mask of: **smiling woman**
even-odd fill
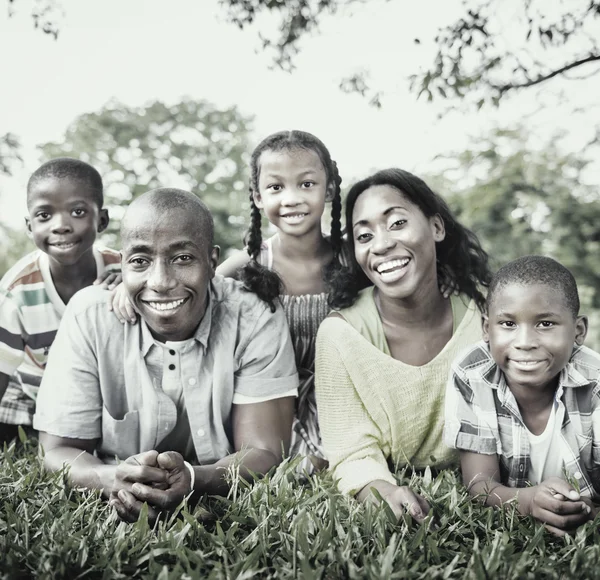
[[[390,468],[408,465],[420,470],[428,466],[443,467],[453,463],[457,456],[442,443],[444,390],[451,363],[458,352],[481,338],[480,312],[483,302],[482,288],[489,284],[490,276],[486,255],[474,234],[457,222],[445,202],[420,179],[398,168],[379,172],[353,186],[348,194],[346,212],[349,246],[349,264],[332,283],[332,303],[338,309],[323,322],[318,333],[316,367],[317,404],[325,451],[341,490],[366,500],[374,487],[398,516],[406,509],[419,521],[430,511],[427,502],[408,488],[399,486]],[[451,280],[459,294],[448,299],[439,290],[440,279]]]

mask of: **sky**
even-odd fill
[[[0,178],[0,222],[20,228],[25,210],[25,186],[28,176],[39,164],[38,144],[60,139],[71,122],[80,114],[98,110],[113,98],[133,107],[157,99],[173,104],[183,96],[206,99],[220,107],[236,105],[242,113],[255,116],[253,143],[277,130],[296,128],[312,132],[326,143],[347,184],[375,169],[396,165],[417,173],[426,173],[437,155],[464,149],[477,137],[497,126],[509,128],[525,123],[542,142],[558,128],[570,132],[565,147],[575,150],[591,137],[592,122],[584,116],[568,117],[567,109],[557,103],[560,80],[551,88],[520,95],[498,110],[462,111],[443,102],[428,103],[409,91],[407,76],[433,60],[436,29],[453,21],[461,14],[461,0],[434,0],[425,3],[371,0],[324,20],[319,33],[305,40],[292,75],[272,68],[269,55],[259,50],[258,31],[273,35],[273,21],[267,17],[243,32],[226,20],[224,9],[214,0],[62,0],[63,16],[57,41],[33,28],[30,13],[33,0],[16,0],[11,19],[3,11],[9,3],[0,2],[0,52],[2,59],[0,101],[0,133],[13,132],[22,140],[26,163],[12,178]],[[373,109],[363,97],[342,93],[337,86],[343,77],[363,68],[370,71],[373,84],[385,91],[382,110]],[[586,91],[575,91],[568,104],[581,97],[585,102],[590,88],[600,94],[598,79],[586,82]],[[539,113],[540,103],[547,101],[550,105]]]

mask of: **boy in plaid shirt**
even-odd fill
[[[29,215],[26,219],[27,227],[38,249],[18,261],[5,275],[0,282],[0,445],[16,436],[19,424],[30,429],[35,407],[35,400],[50,349],[67,303],[78,290],[94,283],[112,284],[120,270],[120,254],[115,251],[93,247],[97,233],[102,232],[108,224],[108,211],[103,208],[103,186],[101,176],[91,165],[77,159],[59,158],[45,163],[32,174],[27,187],[27,203]]]
[[[593,517],[597,510],[592,500],[598,499],[600,488],[600,355],[583,346],[588,324],[586,316],[579,315],[579,298],[576,283],[571,273],[555,260],[541,256],[527,256],[507,264],[497,272],[491,283],[487,299],[487,313],[483,318],[483,342],[476,344],[454,362],[446,396],[445,443],[460,451],[463,480],[472,495],[482,496],[487,505],[498,505],[514,499],[520,512],[542,521],[551,532],[561,535],[575,529]]]

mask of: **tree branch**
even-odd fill
[[[534,86],[552,78],[589,62],[600,61],[600,54],[592,54],[587,57],[571,63],[549,73],[545,75],[541,75],[534,79],[521,83],[510,83],[503,85],[492,85],[493,88],[497,90],[502,94],[512,89],[524,88]]]

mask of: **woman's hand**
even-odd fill
[[[357,495],[358,501],[373,501],[377,497],[372,493],[375,489],[383,500],[387,502],[397,519],[400,519],[403,514],[407,513],[411,515],[417,522],[422,523],[431,509],[427,501],[407,486],[398,486],[383,480],[375,480],[363,488]]]
[[[136,322],[137,315],[132,303],[131,302],[123,284],[119,284],[112,292],[111,300],[109,300],[108,307],[109,311],[113,311],[121,323],[130,322],[132,324]]]

